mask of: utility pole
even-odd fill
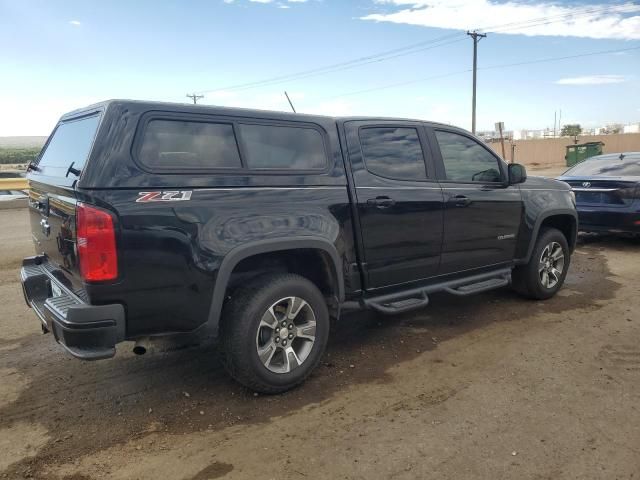
[[[562,111],[560,108],[559,113],[559,118],[558,122],[559,136],[563,135],[562,134],[562,126],[561,122],[562,118]]]
[[[502,153],[502,158],[506,160],[505,146],[504,139],[504,122],[498,122],[496,123],[495,124],[495,128],[498,132],[500,137]]]
[[[186,97],[191,98],[194,104],[197,104],[197,100],[204,98],[204,95],[199,95],[194,92],[195,93],[189,94],[187,94]]]
[[[467,35],[471,36],[474,42],[473,59],[473,82],[472,105],[472,133],[475,134],[476,132],[476,95],[477,73],[477,46],[480,40],[486,37],[486,34],[480,34],[475,31],[471,32],[467,31]]]

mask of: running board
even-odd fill
[[[395,294],[391,294],[364,300],[365,306],[373,309],[381,313],[388,314],[398,314],[417,309],[428,305],[429,301],[428,295],[424,289],[417,289]]]
[[[475,283],[463,285],[456,288],[446,288],[443,290],[448,293],[460,296],[465,296],[483,292],[506,286],[510,284],[510,275],[506,275],[501,277],[490,279]]]
[[[465,278],[448,281],[395,293],[383,295],[362,300],[365,307],[370,308],[384,314],[398,314],[424,307],[429,304],[429,294],[442,291],[459,296],[464,296],[479,293],[509,285],[511,281],[511,268],[475,275]]]

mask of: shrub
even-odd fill
[[[30,162],[37,157],[41,149],[37,147],[23,148],[14,148],[0,147],[0,164],[24,164]]]

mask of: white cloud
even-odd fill
[[[288,2],[293,3],[305,3],[309,0],[288,0]]]
[[[278,5],[278,8],[281,9],[289,9],[290,7],[290,6],[283,4]]]
[[[272,0],[249,0],[250,2],[255,3],[259,3],[266,4],[271,3],[274,1]]]
[[[573,5],[546,2],[538,0],[523,2],[512,0],[505,2],[499,2],[495,0],[376,0],[377,4],[391,5],[400,9],[390,13],[375,13],[360,18],[364,20],[405,24],[448,29],[464,30],[481,29],[487,32],[533,36],[553,36],[635,40],[640,39],[640,15],[634,13],[640,12],[640,5],[632,3],[613,5],[604,3],[584,5],[580,8]],[[526,27],[521,23],[540,18],[548,18],[547,22],[541,21],[528,23]],[[505,24],[522,24],[508,27]],[[497,25],[503,25],[501,30]]]
[[[560,85],[592,85],[613,84],[622,83],[626,81],[625,77],[621,75],[592,75],[588,76],[584,76],[564,78],[558,80],[553,83]]]
[[[75,26],[80,26],[81,24],[81,22],[77,20],[71,20],[70,19],[69,24]]]

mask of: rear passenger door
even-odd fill
[[[460,130],[437,127],[427,131],[435,151],[437,172],[444,196],[444,232],[440,274],[447,274],[511,262],[514,257],[517,238],[523,211],[520,187],[508,185],[506,164],[488,148],[472,136]]]
[[[378,288],[406,283],[435,276],[438,270],[442,237],[443,210],[441,189],[435,178],[435,172],[422,124],[415,122],[403,122],[385,121],[378,122],[350,121],[345,123],[348,151],[355,188],[355,200],[360,226],[367,288]]]

